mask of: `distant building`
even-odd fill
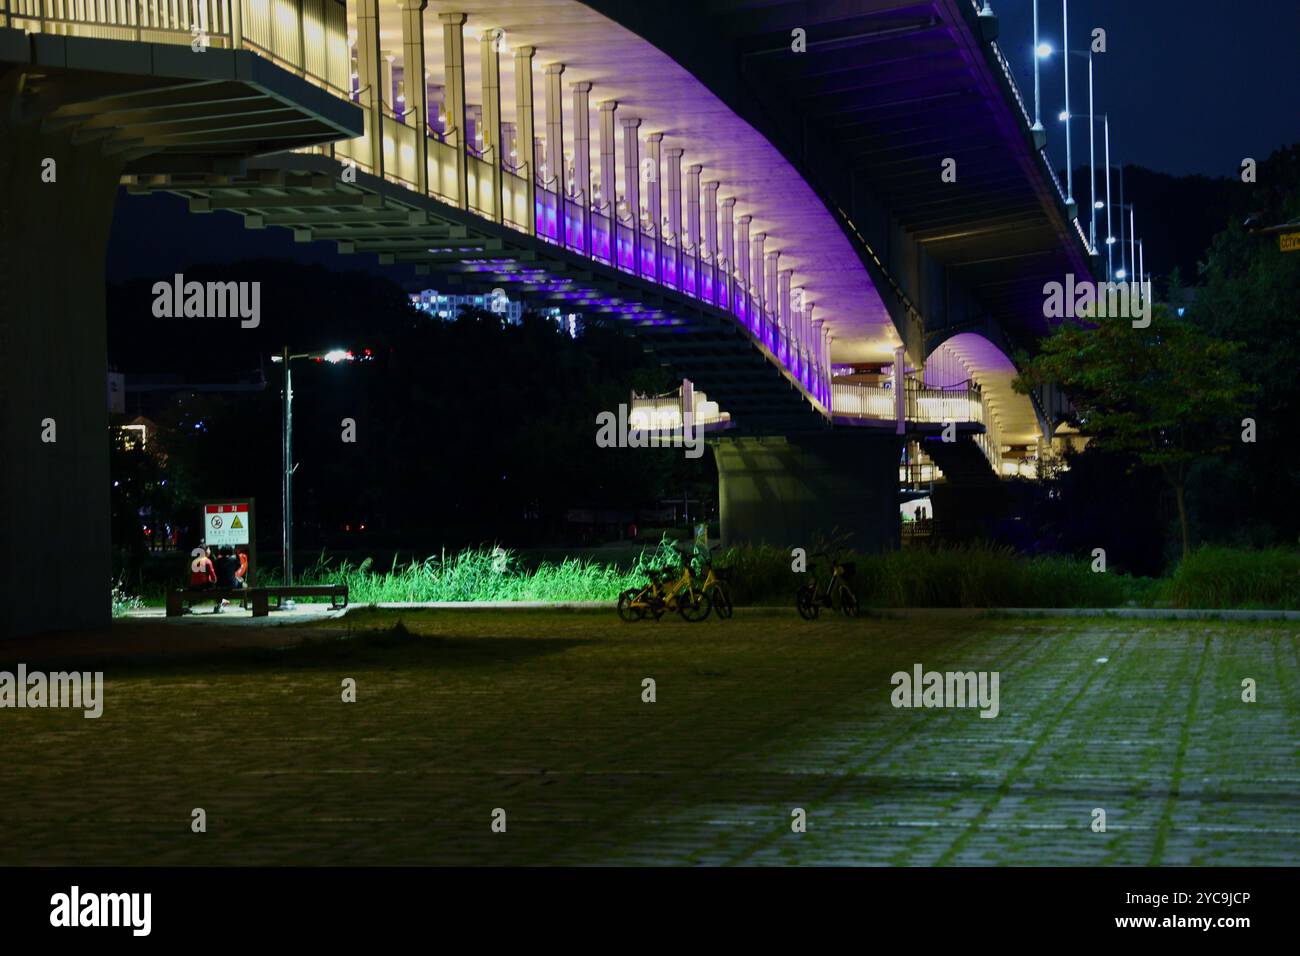
[[[499,313],[511,324],[519,324],[525,310],[522,301],[508,299],[502,295],[447,295],[431,289],[409,295],[414,308],[437,318],[450,321],[458,317],[462,310],[468,309]],[[555,307],[535,311],[542,315],[551,318],[572,336],[576,336],[579,320],[578,314],[566,313]]]
[[[463,309],[479,310],[489,312],[500,312],[512,325],[520,322],[524,310],[521,302],[491,295],[447,295],[431,289],[411,294],[411,301],[414,307],[435,317],[446,320],[455,319]]]

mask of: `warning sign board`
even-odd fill
[[[1279,243],[1280,251],[1285,252],[1300,252],[1300,232],[1279,235]]]
[[[207,546],[246,545],[250,540],[250,517],[249,506],[246,502],[233,504],[208,504],[204,506],[204,519],[205,539]]]

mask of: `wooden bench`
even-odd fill
[[[218,602],[223,599],[245,603],[251,591],[243,588],[211,588],[209,589],[178,589],[168,591],[166,595],[166,617],[183,615],[185,607],[210,601]]]
[[[348,604],[349,589],[346,583],[323,585],[304,585],[264,587],[252,589],[248,592],[251,603],[253,616],[267,616],[270,609],[269,599],[273,596],[276,600],[276,609],[281,608],[284,598],[303,597],[330,597],[332,609],[345,608]]]
[[[212,601],[228,600],[238,601],[251,607],[253,617],[269,616],[270,608],[270,598],[275,597],[277,610],[285,598],[300,597],[330,597],[332,610],[348,606],[349,589],[346,583],[337,584],[282,586],[232,589],[228,588],[196,589],[179,589],[168,591],[166,597],[166,617],[183,615],[185,606]]]

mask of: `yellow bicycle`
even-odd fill
[[[702,559],[702,570],[705,578],[699,589],[709,597],[713,610],[720,620],[731,619],[734,609],[727,590],[726,583],[730,576],[728,568],[714,568],[711,554],[721,546],[716,544]]]
[[[626,589],[618,598],[618,616],[627,623],[651,616],[657,621],[668,611],[677,611],[685,621],[696,622],[706,619],[713,607],[711,599],[703,587],[697,587],[689,560],[684,560],[678,573],[673,568],[649,569],[647,583],[641,587]],[[670,575],[677,573],[675,580],[670,580]]]

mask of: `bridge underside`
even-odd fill
[[[341,252],[378,254],[381,263],[409,263],[421,274],[435,275],[439,291],[483,294],[499,288],[511,298],[600,317],[623,326],[676,375],[696,381],[731,417],[737,428],[759,434],[825,430],[828,421],[766,347],[731,315],[703,301],[620,270],[430,196],[425,196],[357,169],[354,182],[344,182],[340,163],[322,155],[286,154],[256,159],[239,175],[137,176],[132,192],[167,191],[187,199],[193,212],[227,211],[242,214],[249,228],[281,227],[291,230],[298,241],[333,240]]]
[[[108,595],[111,572],[109,443],[106,386],[105,256],[120,176],[135,169],[221,167],[254,152],[356,134],[356,110],[248,52],[209,50],[200,57],[178,47],[25,33],[4,28],[0,33],[0,195],[0,360],[0,446],[5,449],[0,491],[10,507],[0,549],[0,578],[21,586],[0,607],[0,634],[107,625],[110,614]]]

